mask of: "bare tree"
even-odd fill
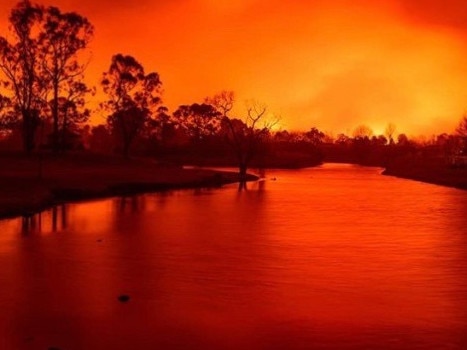
[[[384,133],[384,137],[385,135],[387,139],[390,145],[394,143],[394,136],[396,129],[396,125],[393,123],[388,123],[386,127]]]
[[[253,101],[247,103],[245,115],[243,118],[232,118],[228,115],[233,108],[234,104],[234,93],[225,91],[213,97],[205,100],[214,106],[223,116],[221,129],[227,141],[231,146],[236,155],[239,171],[240,182],[244,184],[247,179],[247,171],[252,161],[259,155],[261,148],[271,129],[278,121],[278,119],[267,120],[267,109],[266,105]]]
[[[369,126],[365,125],[360,125],[353,131],[353,135],[355,139],[358,139],[369,138],[374,135],[373,131]]]
[[[228,115],[231,111],[233,109],[235,100],[234,93],[233,91],[221,91],[221,92],[211,97],[206,98],[205,102],[213,106],[221,113],[222,117],[228,117]]]

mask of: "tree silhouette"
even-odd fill
[[[173,114],[175,122],[195,141],[199,141],[207,136],[214,136],[220,127],[221,116],[222,114],[213,106],[207,103],[199,104],[196,103],[191,105],[181,105]]]
[[[161,82],[158,74],[154,72],[146,75],[143,66],[132,56],[118,54],[113,56],[109,70],[104,75],[101,84],[109,99],[102,104],[102,107],[110,113],[107,122],[113,133],[117,138],[122,152],[125,156],[129,155],[130,148],[136,137],[140,135],[153,112],[161,102],[160,93]]]
[[[164,106],[159,106],[156,110],[153,118],[148,121],[148,126],[146,131],[146,135],[151,141],[155,142],[160,146],[165,146],[168,144],[169,140],[173,138],[175,134],[175,122],[169,112],[168,108]]]
[[[234,105],[234,93],[225,91],[211,98],[207,98],[206,102],[214,106],[222,116],[221,129],[227,141],[231,146],[236,155],[239,171],[240,182],[244,184],[247,178],[247,170],[253,159],[259,155],[261,148],[271,129],[277,122],[277,120],[267,120],[267,108],[265,105],[252,101],[246,105],[246,114],[243,119],[237,118],[232,118],[228,116]]]
[[[384,133],[384,137],[385,135],[388,141],[390,145],[394,144],[394,136],[396,129],[396,125],[393,123],[388,123],[386,127]]]
[[[465,138],[467,138],[467,115],[464,115],[460,121],[456,129],[456,133],[462,137]]]
[[[377,136],[375,135],[371,137],[371,142],[372,146],[379,147],[385,146],[388,142],[388,139],[383,135],[379,135]]]
[[[307,141],[311,143],[312,145],[317,146],[323,143],[324,140],[326,136],[325,134],[315,127],[313,127],[307,132],[304,135]]]
[[[39,79],[40,69],[38,31],[37,25],[43,17],[43,7],[31,4],[28,0],[22,0],[12,10],[9,18],[12,41],[8,41],[6,37],[0,37],[0,69],[4,76],[5,81],[4,85],[12,92],[10,97],[16,113],[20,116],[22,129],[23,149],[29,153],[34,149],[34,139],[36,130],[39,124],[39,111],[43,106],[44,88],[44,82]]]
[[[68,113],[63,114],[64,105],[71,106],[76,105],[77,95],[81,99],[88,90],[82,81],[85,65],[80,63],[77,56],[79,52],[86,48],[93,35],[93,27],[85,17],[73,12],[63,13],[56,7],[49,7],[43,10],[41,31],[38,37],[41,63],[41,79],[46,82],[52,93],[52,98],[49,102],[53,122],[52,141],[52,147],[54,151],[58,151],[60,147],[60,137],[65,129],[60,132],[60,116]],[[67,125],[65,120],[62,125]]]
[[[69,99],[71,89],[76,88],[72,95],[78,94],[82,97],[87,88],[83,88],[82,79],[85,65],[79,63],[77,53],[85,48],[92,36],[93,28],[87,19],[75,13],[63,13],[56,7],[45,7],[34,4],[27,0],[23,0],[18,3],[11,12],[9,19],[12,37],[10,41],[4,37],[0,37],[0,69],[5,79],[5,86],[11,93],[10,97],[16,113],[20,118],[22,128],[23,148],[30,153],[34,147],[36,130],[44,116],[40,114],[50,111],[53,123],[52,140],[53,149],[57,151],[59,147],[60,133],[60,118],[63,107],[63,99]],[[52,98],[48,97],[51,92]]]
[[[356,139],[370,138],[374,134],[371,128],[366,125],[358,125],[353,132],[353,137]]]
[[[397,142],[398,145],[405,146],[409,145],[410,141],[406,134],[403,133],[398,135]]]
[[[0,93],[0,136],[11,129],[16,122],[16,118],[11,107],[12,107],[11,99],[6,96],[1,95]]]
[[[338,134],[335,140],[335,144],[337,144],[343,146],[350,145],[351,143],[351,138],[345,134],[343,133],[339,133],[341,134]]]
[[[96,152],[103,153],[110,153],[112,149],[113,143],[110,133],[108,129],[105,125],[100,124],[91,128],[89,138],[89,145],[90,149]]]
[[[90,116],[90,110],[86,108],[85,99],[85,95],[89,93],[93,93],[93,90],[89,89],[84,83],[77,81],[70,80],[63,92],[61,97],[55,102],[55,100],[50,101],[50,105],[58,107],[57,114],[59,137],[58,143],[61,150],[68,148],[70,145],[68,138],[72,137],[77,131],[78,126],[86,122]],[[54,133],[52,133],[52,142],[56,142]]]

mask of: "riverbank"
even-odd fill
[[[250,164],[250,168],[255,169],[298,169],[318,166],[322,164],[322,158],[319,156],[302,152],[274,152],[251,160]],[[236,157],[231,154],[212,156],[214,155],[196,155],[183,154],[179,155],[166,155],[159,158],[169,163],[178,164],[184,164],[201,167],[222,167],[229,168],[236,167],[238,162]]]
[[[382,174],[392,176],[413,180],[460,189],[467,190],[467,168],[455,168],[447,165],[442,158],[421,159],[421,158],[412,157],[410,158],[399,159],[388,164]]]
[[[163,165],[149,159],[127,159],[118,157],[82,154],[53,157],[49,155],[42,158],[35,156],[30,157],[14,155],[0,155],[0,218],[4,218],[31,214],[63,202],[118,196],[185,188],[216,187],[231,183],[239,182],[238,174],[234,172],[217,171],[204,169],[185,169],[179,166]],[[256,176],[250,175],[248,180],[257,180]]]

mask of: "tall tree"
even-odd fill
[[[21,1],[13,8],[9,17],[11,35],[11,42],[5,37],[0,37],[0,70],[3,74],[6,87],[11,93],[10,97],[16,112],[21,122],[22,130],[23,147],[26,152],[31,152],[34,147],[34,139],[36,130],[39,123],[39,112],[43,104],[44,83],[39,77],[40,64],[39,57],[38,24],[42,20],[44,11],[43,7],[33,4],[27,0]]]
[[[58,151],[60,147],[60,136],[64,134],[60,130],[60,116],[63,115],[64,101],[68,101],[67,105],[73,104],[73,99],[70,100],[70,94],[74,97],[78,94],[81,98],[87,89],[82,80],[86,64],[79,63],[78,54],[86,48],[93,35],[93,27],[88,19],[74,12],[64,13],[60,11],[57,7],[49,7],[44,10],[41,31],[38,38],[41,57],[41,78],[47,83],[53,96],[49,102],[53,124],[52,137],[52,147],[54,151]]]
[[[57,101],[51,99],[50,104],[53,106],[58,105],[57,117],[59,130],[59,136],[58,145],[61,150],[67,149],[70,145],[70,137],[77,133],[79,126],[86,122],[90,116],[90,110],[86,107],[85,100],[86,95],[94,93],[93,89],[88,88],[84,83],[70,79],[67,83]],[[52,142],[54,142],[55,134],[52,132]]]
[[[87,19],[75,13],[63,13],[56,7],[45,7],[33,4],[28,0],[22,0],[12,10],[9,19],[12,36],[10,41],[4,37],[0,37],[0,70],[4,76],[11,99],[22,125],[23,147],[27,152],[31,152],[34,147],[36,130],[45,112],[50,110],[53,122],[52,143],[54,150],[58,150],[60,134],[60,102],[67,98],[71,86],[80,86],[80,91],[82,86],[73,84],[73,82],[81,83],[85,66],[78,61],[78,53],[86,47],[92,36],[93,28]]]
[[[109,99],[102,103],[102,107],[109,112],[109,116],[107,120],[108,124],[118,141],[122,152],[126,156],[128,156],[133,142],[140,135],[151,116],[161,102],[161,82],[158,73],[153,72],[146,74],[142,65],[132,56],[117,54],[112,57],[111,64],[107,72],[105,71],[101,84],[105,93],[106,93]]]

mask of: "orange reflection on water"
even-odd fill
[[[16,236],[8,236],[16,245],[0,254],[0,277],[5,286],[0,292],[0,325],[7,325],[0,337],[8,348],[46,347],[54,345],[69,349],[187,348],[196,349],[288,349],[329,348],[436,349],[448,344],[453,349],[462,349],[466,344],[463,333],[467,326],[467,240],[464,234],[467,199],[463,191],[381,176],[378,169],[338,165],[327,165],[321,168],[296,171],[277,171],[266,175],[266,181],[249,185],[249,191],[238,192],[235,185],[216,190],[184,191],[94,202],[67,206],[67,225],[53,234],[45,235],[34,233],[22,235],[17,221],[0,224],[17,230]],[[118,303],[117,296],[124,293],[132,296],[129,304]]]

